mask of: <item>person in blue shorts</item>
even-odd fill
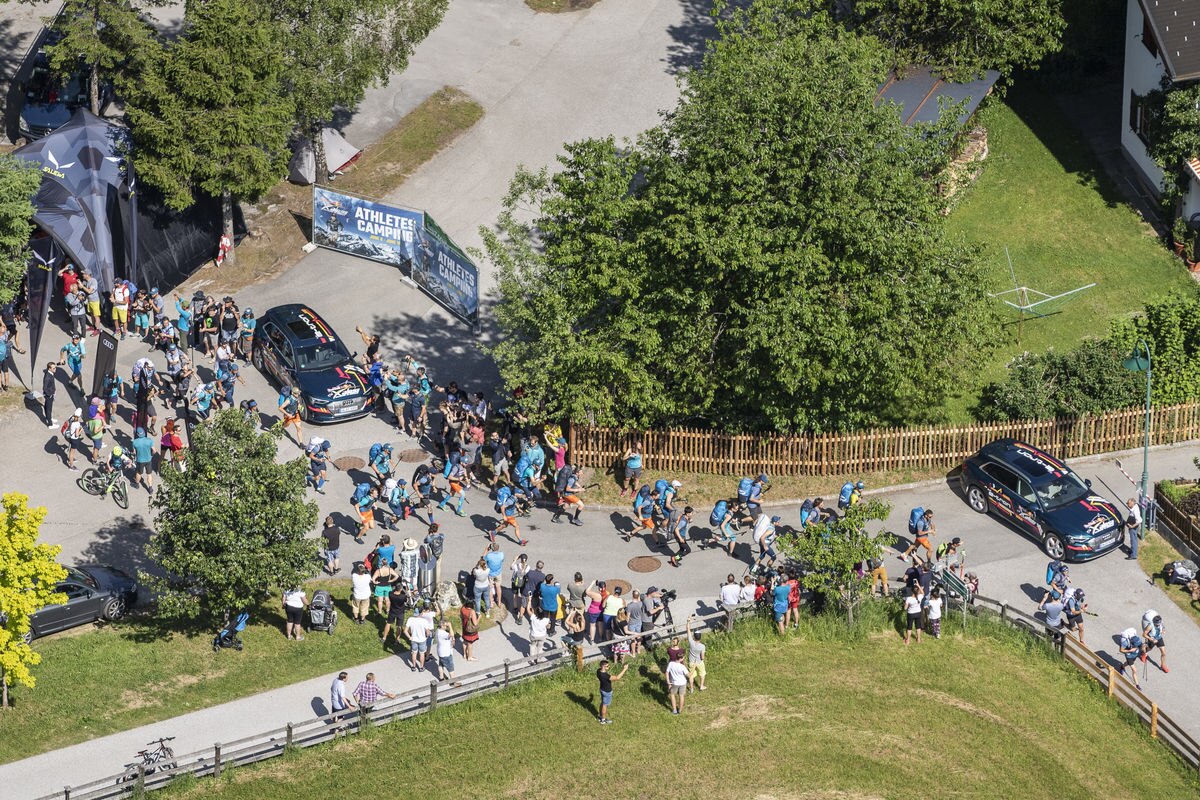
[[[85,392],[82,381],[82,369],[83,359],[86,354],[86,347],[79,334],[72,334],[70,343],[63,346],[60,350],[61,357],[58,364],[67,366],[70,374],[70,380],[75,382],[81,393]]]
[[[613,691],[613,681],[620,680],[625,674],[630,666],[627,661],[620,673],[614,674],[609,673],[609,661],[605,659],[600,662],[597,672],[600,691],[600,701],[599,720],[600,724],[610,724],[612,720],[608,716],[608,710],[612,703]]]
[[[779,634],[783,635],[785,631],[785,626],[787,613],[789,606],[789,599],[791,588],[789,584],[784,581],[780,581],[772,590],[772,609]]]

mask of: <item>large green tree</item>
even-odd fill
[[[138,80],[122,84],[135,147],[138,173],[142,181],[162,191],[169,206],[180,210],[192,205],[196,191],[222,199],[225,234],[233,236],[233,204],[236,199],[256,199],[285,175],[288,158],[288,137],[293,128],[293,101],[283,93],[284,48],[281,31],[267,20],[263,5],[239,0],[206,0],[190,4],[181,38],[146,55],[147,66]]]
[[[37,542],[40,526],[46,515],[45,507],[29,508],[27,496],[16,493],[3,494],[0,512],[0,709],[8,706],[9,685],[20,684],[33,689],[37,681],[30,668],[40,663],[41,658],[26,639],[30,630],[30,616],[44,606],[65,602],[66,596],[56,590],[56,584],[66,576],[66,571],[56,560],[62,547]]]
[[[283,32],[285,65],[281,87],[294,103],[299,130],[314,143],[318,184],[328,179],[321,131],[338,109],[355,110],[369,85],[386,84],[392,74],[403,71],[414,48],[442,21],[449,0],[277,0],[266,5],[272,20]]]
[[[967,81],[991,68],[1008,77],[1015,69],[1035,67],[1045,56],[1059,50],[1065,25],[1061,0],[854,0],[850,17],[858,27],[876,35],[890,47],[893,67],[927,66],[946,78]]]
[[[40,186],[41,174],[36,165],[16,159],[10,155],[0,155],[0,304],[10,301],[17,293],[31,257],[29,246],[29,238],[33,229],[32,220],[34,210],[32,199]]]
[[[557,175],[518,173],[495,231],[484,231],[485,247],[500,272],[498,319],[504,334],[493,352],[508,385],[524,387],[534,414],[607,424],[672,424],[698,419],[725,428],[828,430],[921,419],[942,399],[975,353],[986,347],[991,318],[976,253],[946,239],[930,176],[943,164],[953,121],[916,129],[905,127],[893,108],[875,106],[875,93],[887,70],[886,54],[874,39],[846,31],[800,1],[761,0],[724,21],[700,68],[685,77],[680,105],[636,143],[622,148],[609,139],[569,145]]]
[[[62,38],[48,49],[52,66],[57,73],[64,76],[76,73],[82,65],[87,77],[90,112],[100,115],[100,83],[101,79],[118,80],[135,80],[142,64],[141,56],[153,47],[155,32],[142,16],[142,8],[163,5],[166,0],[156,0],[136,4],[126,0],[66,0],[52,27]]]
[[[221,617],[226,612],[253,607],[272,589],[288,589],[316,574],[317,548],[308,534],[316,525],[318,506],[305,500],[305,464],[302,458],[276,464],[279,430],[260,433],[238,410],[226,409],[192,431],[186,471],[164,470],[162,484],[152,501],[156,528],[145,552],[158,569],[141,577],[158,594],[160,612],[171,618]]]

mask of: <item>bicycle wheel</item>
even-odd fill
[[[122,509],[127,509],[129,504],[128,497],[128,486],[126,481],[122,478],[118,478],[114,483],[112,489],[112,494],[117,505]]]
[[[82,489],[89,494],[94,495],[99,495],[105,492],[105,482],[97,469],[93,468],[89,468],[83,472],[77,483]]]

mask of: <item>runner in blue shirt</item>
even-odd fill
[[[79,334],[73,334],[69,343],[61,348],[59,365],[67,365],[72,380],[76,383],[81,393],[85,392],[82,381],[82,365],[86,352],[86,347]]]

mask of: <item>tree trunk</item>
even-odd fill
[[[6,674],[4,669],[0,667],[0,709],[6,709],[9,707],[9,703]]]
[[[89,100],[91,113],[100,117],[99,88],[99,71],[96,65],[93,65],[89,71]]]
[[[223,232],[225,236],[229,237],[230,242],[235,242],[234,232],[233,211],[233,198],[231,193],[227,191],[222,196],[222,202]],[[236,247],[231,247],[226,257],[226,261],[231,265],[236,263]]]
[[[315,166],[314,183],[320,185],[328,183],[329,177],[327,159],[323,139],[323,124],[318,123],[312,127],[311,136]]]

